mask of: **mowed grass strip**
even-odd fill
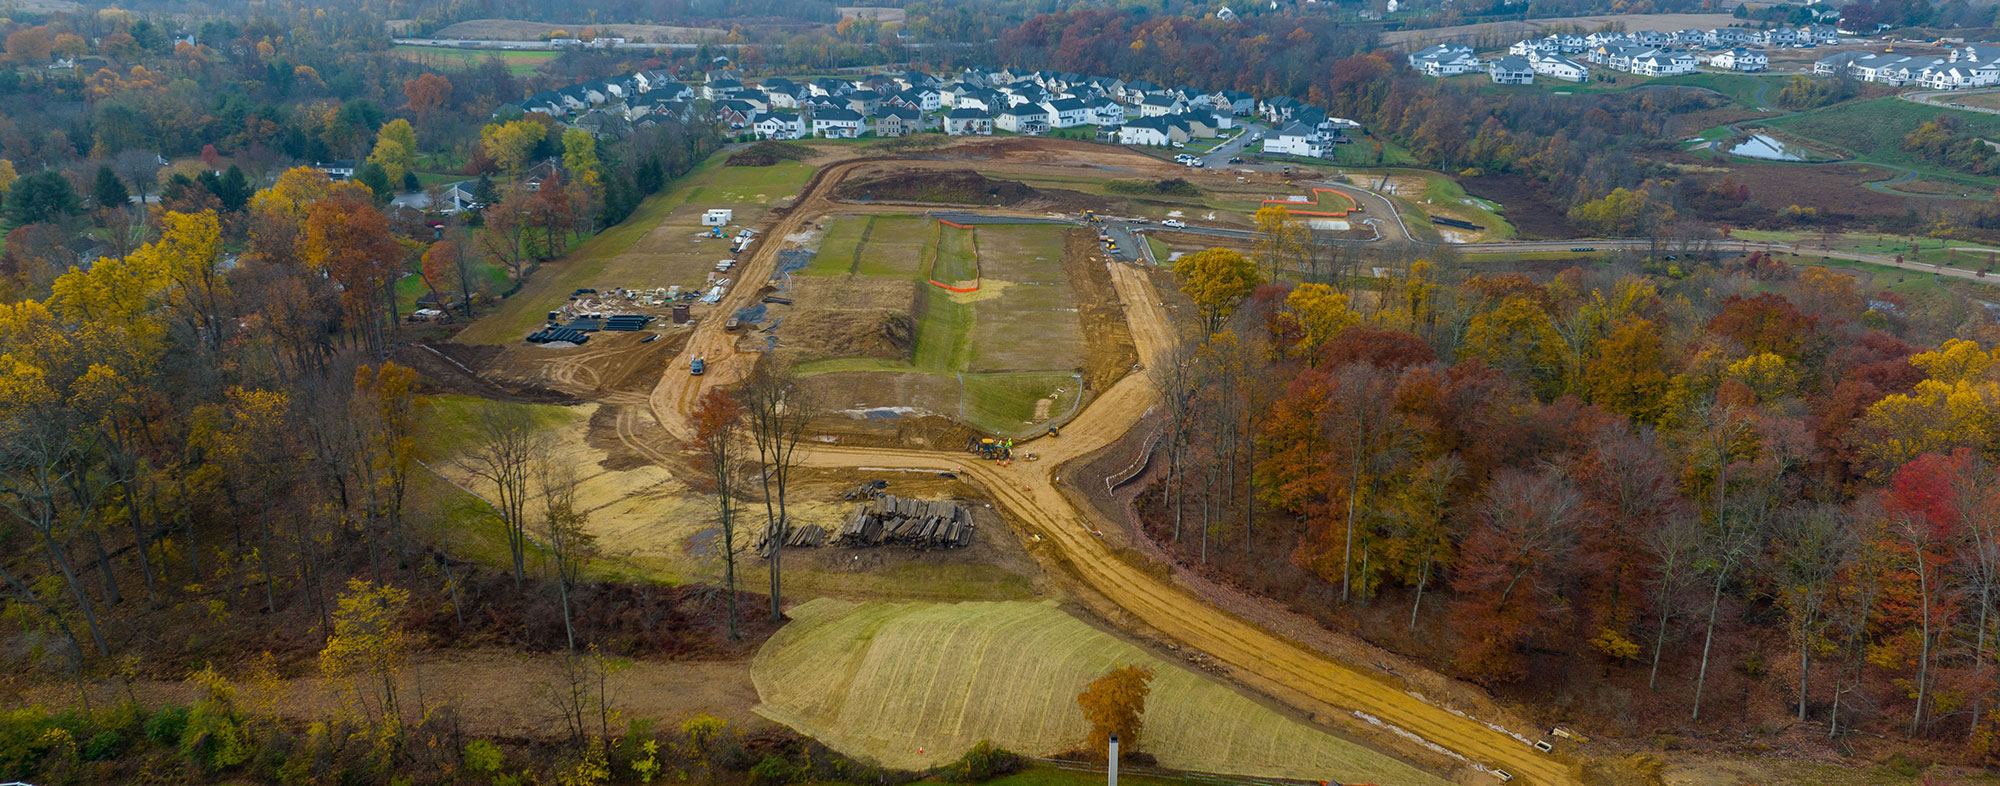
[[[961,415],[967,422],[983,430],[1000,434],[1022,434],[1036,424],[1070,414],[1078,403],[1081,382],[1078,374],[1066,372],[1016,372],[1009,373],[965,374],[960,377],[963,388]],[[1052,398],[1045,417],[1037,418],[1039,401]]]
[[[955,285],[975,280],[979,275],[979,230],[954,227],[939,221],[936,225],[937,254],[930,271],[930,278],[939,282]]]
[[[760,695],[759,713],[823,741],[842,752],[902,768],[923,768],[952,760],[981,739],[1031,755],[1045,755],[1079,747],[1089,731],[1073,699],[1091,680],[1116,667],[1139,663],[1155,669],[1141,748],[1170,768],[1239,775],[1426,786],[1445,782],[1391,757],[1288,718],[1205,676],[1159,658],[1075,619],[1051,601],[943,604],[851,603],[821,598],[791,610],[791,620],[752,659],[752,676]]]

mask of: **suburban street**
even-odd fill
[[[1214,169],[1225,167],[1229,158],[1240,155],[1252,142],[1253,138],[1267,132],[1268,128],[1260,124],[1249,122],[1239,124],[1239,133],[1235,138],[1219,146],[1200,158],[1205,168]]]

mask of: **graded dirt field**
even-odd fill
[[[1381,34],[1382,45],[1413,49],[1439,43],[1505,38],[1510,42],[1530,37],[1539,37],[1553,30],[1575,30],[1592,31],[1607,25],[1620,25],[1625,32],[1658,31],[1675,31],[1683,29],[1705,30],[1737,25],[1741,22],[1729,14],[1713,13],[1709,14],[1631,14],[1582,16],[1498,22],[1415,30],[1392,31]]]
[[[812,261],[791,278],[795,320],[834,331],[781,330],[799,370],[837,411],[864,419],[927,413],[959,418],[984,431],[1006,435],[1031,433],[1043,423],[1071,414],[1079,400],[1088,353],[1077,295],[1065,264],[1066,254],[1089,251],[1066,248],[1066,237],[1079,230],[1061,224],[954,224],[929,215],[837,215],[819,223],[819,244]],[[895,318],[906,315],[910,332],[907,355],[868,351],[842,354],[838,349],[874,349],[897,342],[869,340],[898,330]]]
[[[760,697],[759,714],[809,734],[850,755],[860,755],[893,767],[918,768],[949,762],[982,738],[1027,755],[1049,755],[1078,747],[1090,729],[1076,706],[1075,695],[1104,671],[1133,663],[1155,670],[1139,750],[1156,754],[1162,766],[1216,773],[1422,786],[1446,783],[1407,764],[1293,720],[1180,663],[1169,662],[1079,621],[1050,602],[934,604],[861,603],[816,600],[791,610],[792,621],[761,648],[750,669]]]
[[[567,31],[571,36],[587,29],[596,30],[600,36],[622,37],[634,42],[657,43],[693,43],[725,37],[727,31],[711,28],[679,27],[637,24],[594,24],[587,22],[567,24],[505,19],[480,19],[455,23],[435,32],[432,37],[440,39],[498,40],[542,40],[554,31]]]

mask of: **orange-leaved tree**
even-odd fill
[[[1143,723],[1142,717],[1154,672],[1149,666],[1129,665],[1108,672],[1096,680],[1076,697],[1086,719],[1092,726],[1087,749],[1093,752],[1106,750],[1113,734],[1119,737],[1122,751],[1130,753],[1137,750]]]

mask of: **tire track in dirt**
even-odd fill
[[[1133,563],[1104,541],[1077,501],[1067,498],[1055,482],[1068,462],[1108,446],[1129,431],[1155,402],[1158,393],[1144,370],[1122,377],[1073,420],[1061,438],[1033,440],[1043,460],[1002,467],[951,452],[802,445],[800,465],[821,468],[893,467],[958,472],[985,487],[1013,521],[1040,534],[1086,585],[1139,623],[1228,665],[1239,681],[1310,712],[1361,713],[1407,731],[1482,766],[1507,770],[1522,784],[1580,784],[1577,769],[1539,753],[1520,738],[1411,695],[1401,684],[1335,659],[1225,612]],[[652,415],[670,438],[685,441],[693,435],[688,416],[703,391],[741,379],[755,361],[755,353],[738,353],[718,318],[706,319],[647,399]],[[724,300],[719,315],[744,306],[773,272],[779,240],[800,230],[807,218],[830,212],[869,212],[844,205],[838,211],[825,195],[848,173],[872,160],[829,165],[808,183],[797,203],[764,232],[765,239],[742,268],[740,282]],[[1158,294],[1142,270],[1119,264],[1111,270],[1143,368],[1152,365],[1176,339]],[[699,378],[686,374],[687,360],[706,356],[709,373]],[[654,456],[659,448],[638,437],[636,426],[630,430],[633,447]],[[621,439],[628,433],[621,414]]]

